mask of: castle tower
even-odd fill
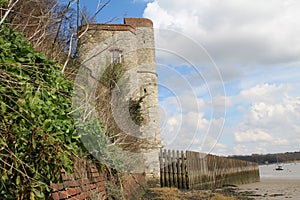
[[[105,104],[104,99],[109,99],[104,95],[110,94],[109,101],[110,108],[103,111],[110,112],[116,124],[110,126],[118,126],[118,130],[124,133],[124,143],[127,143],[129,149],[135,145],[134,151],[143,154],[144,160],[144,171],[148,175],[159,176],[159,167],[158,152],[161,147],[160,130],[160,124],[158,102],[158,92],[156,66],[153,25],[151,20],[143,18],[124,18],[124,24],[92,24],[81,27],[81,32],[83,36],[80,40],[78,49],[80,62],[89,70],[91,74],[88,81],[90,86],[96,88],[89,90],[95,92],[94,96],[98,96],[94,99],[100,104]],[[99,117],[103,122],[106,117]],[[101,83],[101,87],[97,82]]]

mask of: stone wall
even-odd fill
[[[112,64],[112,52],[115,50],[121,52],[121,66],[124,70],[124,74],[120,79],[116,81],[116,87],[109,93],[104,89],[102,91],[103,96],[105,92],[111,96],[106,98],[111,106],[110,110],[116,124],[121,131],[130,137],[131,146],[139,145],[137,152],[144,155],[145,161],[143,168],[146,174],[159,176],[159,167],[158,154],[161,146],[160,131],[160,124],[158,102],[158,91],[154,39],[153,25],[150,19],[134,18],[124,18],[124,24],[95,24],[82,27],[80,31],[85,31],[84,36],[80,40],[78,49],[80,62],[82,66],[88,70],[86,84],[87,92],[93,97],[92,101],[97,102],[96,95],[101,95],[101,91],[98,90],[102,75],[108,66]],[[136,124],[130,116],[128,102],[131,100],[140,101],[141,113],[143,120],[141,124]],[[107,119],[99,117],[102,122]]]

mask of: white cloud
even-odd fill
[[[164,140],[167,140],[165,144],[172,145],[179,145],[185,147],[191,145],[194,141],[195,136],[198,136],[203,137],[203,133],[205,133],[209,123],[207,120],[203,118],[203,114],[194,112],[189,112],[187,113],[182,113],[173,115],[168,118],[166,126],[161,128],[161,135]]]
[[[179,123],[177,119],[173,117],[169,119],[168,120],[167,125],[172,127],[178,125]]]
[[[282,100],[282,98],[287,96],[289,91],[290,86],[285,84],[286,85],[280,84],[282,85],[270,84],[266,83],[264,84],[259,84],[251,88],[243,90],[240,92],[240,96],[244,101],[253,102],[251,103],[258,102],[275,103]]]
[[[192,98],[191,96],[182,94],[176,94],[179,96],[165,98],[162,100],[160,102],[161,113],[164,113],[161,118],[161,137],[164,142],[164,146],[175,149],[202,149],[202,151],[208,152],[214,147],[217,142],[217,139],[221,133],[223,128],[224,118],[214,119],[209,119],[203,115],[207,104],[200,98]],[[178,99],[184,103],[178,105]]]
[[[298,123],[300,119],[300,99],[296,98],[297,99],[288,98],[283,100],[283,102],[274,104],[262,102],[258,103],[254,103],[247,114],[245,114],[245,118],[248,122],[248,124],[256,125],[270,129],[277,130],[281,130],[281,132],[285,131],[291,132],[294,128],[294,124]]]
[[[253,151],[248,149],[249,148],[245,145],[237,144],[239,145],[234,146],[233,150],[235,151],[233,153],[237,155],[251,155]]]
[[[278,138],[273,142],[277,145],[289,145],[290,142],[286,139],[284,138]]]
[[[214,148],[213,151],[214,153],[221,156],[225,156],[229,154],[228,145],[220,143],[217,143]]]
[[[300,62],[300,28],[299,24],[300,16],[300,1],[292,0],[275,0],[271,2],[267,0],[245,0],[241,1],[229,0],[220,1],[214,0],[191,0],[187,1],[177,0],[156,0],[148,3],[143,16],[153,20],[156,30],[157,57],[160,64],[165,65],[172,64],[174,69],[185,65],[193,65],[197,72],[189,73],[181,69],[177,74],[167,71],[159,71],[159,77],[162,84],[168,88],[172,88],[176,98],[164,98],[161,102],[161,106],[164,107],[166,120],[170,125],[164,131],[166,137],[173,134],[175,129],[179,130],[176,138],[178,143],[193,143],[193,148],[201,150],[206,149],[204,142],[210,147],[215,144],[215,152],[228,152],[240,154],[262,153],[295,150],[299,150],[300,112],[300,99],[299,84],[300,72],[299,68]],[[222,142],[217,141],[218,134],[223,128],[224,108],[226,108],[227,117],[231,120],[224,129],[227,138],[222,138]],[[199,133],[199,138],[194,138],[193,142],[189,140],[195,132]],[[232,96],[227,96],[223,90],[224,85],[227,92]],[[209,115],[214,110],[217,114]],[[218,76],[220,71],[222,77]]]
[[[291,87],[290,85],[280,84],[281,85],[271,84],[264,84],[262,85],[257,85],[246,90],[242,90],[239,96],[234,99],[236,104],[238,99],[242,103],[250,104],[249,108],[244,107],[241,112],[242,116],[241,122],[238,124],[237,129],[234,135],[234,138],[237,144],[242,144],[247,145],[247,148],[259,153],[284,151],[290,149],[295,149],[299,148],[299,143],[295,142],[300,139],[298,122],[300,121],[300,98],[288,96],[288,91]]]
[[[231,98],[224,96],[215,96],[217,97],[213,97],[212,100],[212,105],[220,107],[224,107],[222,108],[226,107],[224,106],[228,107],[232,105]]]
[[[273,0],[271,4],[269,1],[253,0],[246,0],[240,1],[230,0],[222,1],[206,0],[198,1],[194,0],[190,1],[174,0],[156,0],[148,4],[144,12],[144,16],[153,20],[156,28],[177,30],[189,36],[203,45],[217,63],[223,75],[225,75],[231,78],[232,74],[242,75],[240,67],[246,67],[249,69],[258,66],[282,63],[299,63],[300,45],[300,40],[298,36],[300,33],[300,28],[299,24],[300,14],[298,11],[300,7],[300,1]],[[193,47],[188,44],[185,45],[181,43],[180,47],[182,51],[193,52]],[[171,49],[174,42],[174,37],[169,37],[167,43]],[[200,56],[194,53],[195,61]],[[178,45],[178,41],[174,44]],[[231,73],[228,72],[229,67]]]
[[[273,140],[272,136],[268,133],[267,133],[260,129],[251,129],[253,130],[248,130],[241,132],[239,132],[235,133],[235,140],[238,142],[250,142],[267,141],[271,141]]]

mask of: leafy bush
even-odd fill
[[[0,184],[0,195],[1,199],[45,199],[51,190],[49,186],[51,181],[54,182],[61,180],[61,169],[63,168],[70,172],[72,168],[72,163],[71,156],[77,152],[78,148],[78,139],[75,133],[74,124],[72,118],[68,114],[71,110],[71,99],[68,94],[71,94],[72,86],[63,76],[60,72],[60,66],[48,59],[42,54],[36,53],[26,40],[17,32],[6,27],[0,27],[0,141],[0,170],[1,175]]]

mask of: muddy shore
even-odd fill
[[[238,186],[235,192],[241,196],[241,195],[249,197],[249,199],[267,199],[278,200],[282,199],[299,200],[300,196],[300,180],[286,179],[261,179],[261,181],[256,183],[242,185]]]
[[[154,188],[150,190],[146,196],[141,199],[145,200],[152,199],[169,200],[173,199],[174,200],[180,199],[184,200],[209,199],[223,199],[230,200],[234,199],[239,200],[259,200],[263,199],[280,200],[284,199],[295,200],[300,200],[300,180],[298,179],[294,180],[290,179],[285,180],[283,179],[261,179],[260,182],[236,186],[229,186],[222,188],[214,190],[205,190],[207,191],[199,190],[186,191],[173,188]],[[215,198],[219,195],[224,195],[224,198]]]

